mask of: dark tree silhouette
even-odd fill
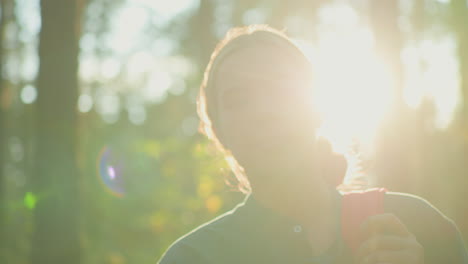
[[[392,92],[393,90],[393,111],[384,128],[379,136],[379,142],[377,160],[378,171],[377,169],[378,184],[396,190],[407,192],[414,192],[414,185],[413,178],[407,176],[411,174],[408,162],[408,156],[414,149],[413,142],[409,135],[409,128],[407,127],[408,117],[407,108],[404,102],[403,93],[403,66],[400,58],[400,54],[403,46],[403,37],[399,27],[398,20],[400,16],[400,10],[399,1],[395,0],[386,0],[378,2],[370,1],[369,17],[375,40],[375,46],[377,54],[386,67],[393,81]]]
[[[465,201],[464,197],[466,193],[466,189],[465,187],[467,183],[466,174],[466,165],[468,161],[468,141],[466,136],[468,133],[468,29],[466,26],[468,22],[468,7],[466,1],[462,0],[453,0],[451,3],[451,8],[452,26],[455,32],[457,43],[457,54],[458,56],[461,85],[462,104],[461,111],[458,122],[458,126],[460,130],[459,134],[461,138],[460,142],[462,146],[461,155],[461,173],[458,173],[453,185],[453,193],[460,198],[456,199],[457,219],[461,219],[459,226],[462,230],[468,230],[467,220],[463,221],[468,215],[468,206]]]
[[[79,240],[79,220],[80,216],[79,203],[78,177],[76,161],[76,147],[77,119],[76,106],[78,91],[78,81],[77,77],[81,10],[81,1],[75,0],[66,1],[58,0],[41,0],[41,9],[42,25],[40,35],[39,53],[40,61],[37,83],[38,91],[36,127],[37,131],[37,144],[35,156],[35,174],[32,180],[34,193],[38,198],[34,219],[34,231],[32,245],[32,263],[36,264],[69,263],[81,263],[81,250]]]
[[[6,225],[7,208],[6,205],[6,189],[5,184],[6,184],[4,172],[5,156],[5,148],[3,147],[0,150],[0,263],[6,263],[7,244]],[[0,69],[0,73],[3,73],[4,57],[3,47],[4,39],[4,34],[6,9],[5,7],[8,0],[1,0],[0,5]],[[0,74],[0,146],[6,146],[5,145],[5,111],[2,103],[4,88],[3,74]]]

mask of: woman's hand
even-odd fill
[[[416,239],[414,235],[410,233],[404,224],[393,214],[380,214],[368,218],[361,226],[361,230],[364,240],[358,251],[357,258],[357,263],[362,264],[424,264],[424,250],[421,244]]]

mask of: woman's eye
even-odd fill
[[[252,103],[258,103],[258,96],[253,90],[241,89],[235,92],[225,93],[224,95],[224,99],[223,101],[226,107],[231,108],[237,108],[244,107]]]

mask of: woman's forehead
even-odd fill
[[[251,45],[245,47],[239,48],[227,55],[225,57],[219,66],[220,71],[225,71],[234,72],[242,67],[246,67],[259,72],[269,70],[278,70],[285,67],[282,66],[300,63],[296,53],[300,53],[294,50],[292,45],[287,44],[279,46],[267,43],[260,43]]]
[[[224,85],[232,83],[235,86],[245,84],[254,84],[258,82],[277,80],[282,80],[287,81],[291,79],[305,78],[304,74],[309,66],[305,57],[301,59],[295,54],[292,48],[265,45],[265,46],[259,44],[244,48],[236,51],[226,57],[218,67],[215,72],[215,86],[224,89],[221,87],[232,87],[233,85]]]

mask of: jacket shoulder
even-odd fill
[[[456,224],[448,217],[426,200],[418,196],[402,193],[389,192],[385,196],[385,212],[394,214],[406,225],[408,229],[416,238],[423,247],[425,252],[425,259],[427,264],[438,263],[459,263],[468,264],[468,256],[464,242]]]
[[[162,256],[158,263],[160,264],[203,263],[211,263],[210,259],[214,258],[225,240],[225,232],[235,224],[234,217],[235,208],[195,228],[172,243]]]

